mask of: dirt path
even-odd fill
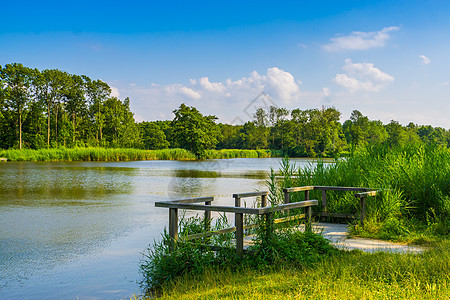
[[[313,226],[313,231],[317,233],[321,233],[324,237],[332,242],[337,248],[348,250],[358,249],[367,252],[372,253],[380,251],[399,253],[420,253],[424,251],[424,249],[420,247],[411,246],[379,240],[353,237],[349,238],[349,226],[345,224],[319,223],[315,223]],[[244,242],[245,246],[251,244],[252,236],[246,236]],[[304,225],[300,226],[300,230],[304,230]]]

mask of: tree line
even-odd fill
[[[101,80],[93,80],[84,75],[75,75],[55,69],[41,71],[29,68],[17,63],[0,66],[0,149],[27,148],[35,149],[61,147],[80,147],[93,146],[150,149],[185,148],[200,157],[206,149],[267,149],[276,150],[281,155],[304,157],[330,157],[352,151],[356,147],[366,144],[383,143],[393,146],[411,143],[424,143],[450,146],[450,130],[438,127],[419,125],[413,123],[403,126],[395,121],[385,124],[377,120],[371,120],[355,109],[352,113],[350,119],[340,123],[341,113],[333,107],[326,107],[305,110],[297,109],[290,110],[274,106],[257,109],[252,120],[242,125],[218,124],[216,116],[205,116],[195,108],[182,104],[175,111],[173,120],[136,123],[130,108],[130,98],[121,100],[111,95],[111,88]]]
[[[403,126],[396,120],[384,125],[380,120],[371,120],[357,110],[353,111],[349,120],[340,123],[341,112],[334,108],[326,108],[301,110],[297,109],[290,110],[273,106],[266,109],[258,108],[251,120],[242,125],[214,124],[215,116],[204,117],[197,109],[182,104],[175,112],[175,117],[173,121],[166,121],[144,122],[140,123],[145,148],[152,149],[158,149],[170,146],[184,148],[199,154],[201,149],[265,149],[276,150],[277,155],[286,155],[294,157],[333,157],[351,152],[357,147],[369,144],[385,144],[392,147],[415,143],[435,144],[450,147],[450,130],[438,127],[410,124]]]
[[[6,149],[13,148],[28,148],[37,149],[63,146],[68,147],[100,146],[115,147],[134,147],[139,146],[140,140],[139,128],[130,109],[130,102],[128,98],[121,100],[111,95],[111,88],[104,82],[98,79],[94,80],[84,75],[76,75],[55,69],[48,69],[41,71],[29,68],[17,63],[0,66],[0,148]]]

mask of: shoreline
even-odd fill
[[[189,151],[184,149],[177,148],[154,150],[148,150],[129,148],[111,148],[90,147],[86,148],[57,148],[32,150],[34,149],[10,150],[0,150],[0,162],[49,162],[92,161],[132,161],[155,160],[192,160],[215,159],[250,158],[267,158],[272,157],[269,150],[254,150],[234,149],[206,150],[203,157],[199,158]]]

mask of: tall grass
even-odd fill
[[[385,253],[367,254],[359,251],[341,252],[331,256],[326,256],[320,261],[311,265],[306,264],[301,268],[294,268],[287,266],[277,266],[273,268],[260,270],[246,269],[242,272],[235,272],[229,269],[223,269],[209,268],[206,272],[199,275],[185,275],[165,285],[162,291],[161,299],[447,299],[450,292],[450,242],[444,241],[435,248],[422,254],[403,254]]]
[[[312,164],[303,168],[293,167],[288,161],[284,161],[281,170],[282,179],[280,188],[293,186],[312,185],[366,187],[377,189],[382,191],[377,197],[369,198],[365,232],[384,238],[407,235],[411,224],[423,224],[427,226],[427,231],[433,229],[436,235],[450,235],[450,152],[449,148],[427,145],[408,145],[404,147],[393,148],[377,145],[359,149],[349,157],[337,160],[335,164],[327,164],[321,161],[316,165]],[[359,210],[359,203],[352,193],[334,192],[327,192],[327,209],[331,212],[356,214]],[[312,191],[311,198],[320,199],[320,191]]]
[[[195,155],[187,150],[177,148],[173,149],[147,150],[127,148],[97,148],[93,147],[85,148],[62,148],[43,149],[35,150],[30,149],[16,150],[0,150],[0,157],[6,158],[10,161],[119,161],[142,160],[194,160],[198,158]],[[207,150],[204,158],[209,159],[238,158],[247,158],[269,157],[268,151],[260,150]]]

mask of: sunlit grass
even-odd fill
[[[450,257],[449,253],[450,245],[449,241],[444,241],[433,249],[422,254],[403,254],[385,253],[367,254],[359,251],[347,252],[341,252],[332,256],[327,256],[320,262],[301,268],[291,268],[287,266],[277,266],[270,269],[259,270],[247,269],[238,272],[226,270],[211,269],[199,276],[186,275],[164,286],[161,295],[161,299],[315,299],[447,299],[450,292]]]

